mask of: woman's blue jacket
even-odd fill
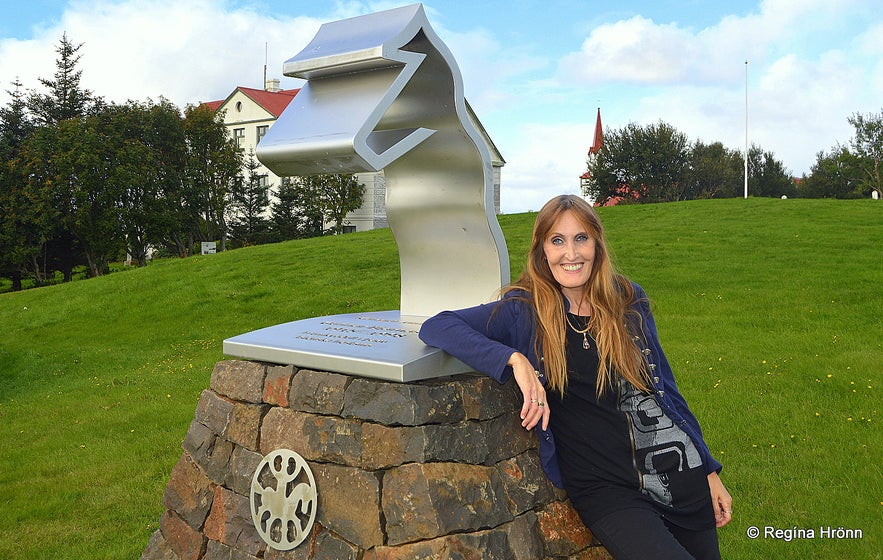
[[[509,291],[500,301],[460,310],[442,312],[424,322],[419,333],[420,338],[428,345],[440,348],[474,369],[504,383],[513,375],[512,368],[506,364],[513,352],[517,351],[526,356],[537,371],[543,384],[547,383],[541,356],[537,356],[534,341],[536,335],[535,316],[525,291]],[[640,286],[633,284],[635,289],[635,310],[640,314],[642,330],[637,341],[646,357],[656,398],[666,415],[692,439],[702,457],[707,472],[720,471],[721,465],[711,454],[705,442],[698,422],[677,388],[672,370],[661,348],[655,323],[646,294]],[[563,484],[556,456],[554,438],[550,430],[543,430],[539,422],[536,428],[539,439],[539,453],[544,470],[553,484],[560,488]]]

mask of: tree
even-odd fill
[[[302,237],[301,232],[302,228],[299,201],[300,194],[298,187],[290,177],[283,177],[276,193],[276,200],[271,204],[270,227],[274,241],[281,241]]]
[[[40,228],[44,240],[39,261],[33,262],[32,273],[39,284],[56,270],[62,271],[64,281],[71,281],[73,274],[73,268],[85,261],[81,249],[73,232],[76,208],[75,188],[77,174],[70,156],[78,141],[77,132],[73,129],[79,125],[77,121],[69,120],[62,124],[40,126],[29,136],[23,150],[22,159],[23,172],[27,178],[29,191],[35,194],[37,199],[46,203],[45,212],[40,215],[41,224]]]
[[[92,277],[108,272],[110,260],[120,256],[124,245],[119,213],[119,185],[111,179],[116,159],[115,144],[109,134],[113,131],[111,110],[106,108],[99,113],[80,119],[68,119],[54,125],[43,126],[33,135],[26,165],[35,189],[48,191],[52,200],[54,232],[48,243],[53,266],[63,271],[66,282],[71,279],[73,265],[85,262]]]
[[[855,135],[851,144],[858,161],[859,166],[865,174],[860,188],[864,192],[876,191],[879,195],[883,195],[883,170],[881,170],[881,160],[883,160],[883,110],[878,114],[872,114],[864,115],[857,113],[848,118],[849,123],[855,128]]]
[[[151,150],[154,174],[152,187],[145,195],[150,203],[139,205],[143,216],[139,221],[144,232],[144,247],[161,245],[179,225],[179,208],[177,201],[184,186],[187,155],[183,117],[178,107],[169,101],[161,98],[158,103],[151,103],[146,106],[148,123],[144,130],[144,142]],[[139,263],[143,263],[139,257]]]
[[[295,205],[294,213],[299,216],[299,236],[304,238],[322,236],[325,232],[324,228],[325,216],[325,206],[321,189],[321,181],[317,179],[318,176],[292,178],[292,190],[291,197]]]
[[[845,147],[839,146],[832,149],[830,153],[819,152],[808,176],[803,178],[798,189],[800,196],[811,198],[855,198],[861,196],[861,186],[863,178],[863,170],[859,164],[858,158]]]
[[[7,106],[0,109],[0,161],[7,162],[15,158],[19,150],[28,136],[34,129],[34,124],[27,112],[27,103],[21,89],[23,84],[17,79],[12,84],[15,88],[11,91],[7,90],[10,100]]]
[[[756,146],[749,148],[748,169],[749,194],[755,196],[770,197],[793,196],[796,191],[794,183],[781,162],[777,160],[772,152],[766,152]]]
[[[234,237],[244,245],[251,245],[266,242],[269,231],[269,223],[265,216],[269,203],[269,187],[267,183],[267,176],[258,172],[260,165],[252,152],[245,159],[244,168],[246,172],[246,177],[239,177],[237,188],[233,192],[230,206],[233,216],[231,228]]]
[[[201,104],[201,106],[188,106],[185,110],[184,127],[187,150],[183,199],[184,223],[190,226],[188,253],[194,234],[201,242],[220,238],[220,250],[225,251],[228,232],[226,217],[229,197],[242,167],[241,154],[235,143],[228,135],[223,120],[223,115]]]
[[[80,58],[79,51],[82,46],[72,44],[64,34],[57,48],[56,71],[53,79],[40,78],[40,82],[48,89],[47,93],[31,92],[26,104],[39,128],[29,138],[26,150],[29,155],[24,162],[32,193],[42,201],[49,197],[53,201],[52,212],[40,215],[40,222],[49,220],[53,223],[52,234],[44,241],[42,263],[34,262],[33,271],[38,282],[51,270],[61,270],[65,281],[71,280],[73,267],[86,261],[85,254],[72,228],[77,219],[74,214],[77,209],[75,194],[81,180],[78,173],[88,167],[89,153],[78,145],[77,134],[83,132],[83,121],[87,115],[95,112],[102,104],[91,92],[80,87],[81,72],[76,68]],[[58,156],[53,147],[58,142],[64,155]]]
[[[690,197],[689,165],[690,161],[690,147],[686,136],[664,122],[642,127],[632,122],[624,128],[611,131],[605,136],[603,145],[594,158],[588,162],[590,178],[583,194],[601,203],[615,198],[643,202],[656,202],[682,200]]]
[[[742,156],[740,152],[725,148],[721,142],[715,142],[708,145],[698,140],[693,146],[691,152],[691,180],[692,184],[688,192],[696,198],[730,198],[739,196],[744,187],[744,165]]]
[[[365,188],[363,184],[359,183],[353,175],[333,174],[335,175],[321,175],[314,178],[320,186],[326,214],[328,221],[333,223],[332,230],[334,234],[342,234],[346,215],[362,206]]]
[[[184,175],[185,147],[182,119],[178,108],[168,101],[161,99],[159,103],[144,103],[130,102],[116,108],[111,126],[114,135],[115,161],[110,179],[119,193],[120,217],[129,255],[141,266],[146,265],[149,250],[160,245],[169,238],[169,233],[177,228],[179,214],[174,202],[181,189]]]
[[[35,127],[26,110],[26,104],[20,81],[16,80],[13,84],[14,90],[6,92],[10,95],[10,102],[6,107],[0,108],[0,275],[7,276],[12,280],[12,290],[22,290],[22,272],[29,260],[37,253],[44,240],[36,229],[38,205],[27,189],[27,176],[22,170],[21,159],[24,143]]]
[[[353,175],[317,175],[313,176],[284,178],[277,192],[276,199],[271,208],[271,227],[276,238],[281,239],[312,237],[326,234],[325,222],[334,224],[326,233],[342,233],[346,215],[361,206],[364,193],[364,185],[360,184]]]
[[[72,164],[76,174],[74,183],[75,211],[72,230],[83,248],[89,275],[94,277],[109,273],[109,263],[122,258],[125,250],[125,239],[121,221],[120,202],[125,186],[115,176],[119,160],[119,149],[125,148],[126,143],[116,142],[114,137],[116,132],[114,124],[115,108],[105,108],[81,121],[76,120],[64,121],[61,126],[71,125],[72,131],[80,137],[79,142],[70,144]]]
[[[42,94],[33,91],[27,105],[33,113],[38,123],[42,125],[53,125],[67,119],[78,118],[90,113],[101,102],[95,99],[91,91],[80,88],[80,82],[82,71],[75,69],[81,57],[78,53],[84,44],[75,45],[69,41],[65,32],[56,48],[57,58],[54,79],[39,78],[39,82],[50,91]]]

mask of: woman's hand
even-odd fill
[[[716,523],[717,528],[724,527],[732,518],[732,498],[724,486],[717,472],[708,473],[708,480]]]
[[[548,429],[550,412],[546,397],[545,390],[533,366],[525,356],[518,352],[514,352],[510,357],[507,363],[512,367],[515,379],[522,393],[524,401],[520,414],[522,421],[522,426],[528,430],[534,428],[542,419],[542,430]]]

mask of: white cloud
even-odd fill
[[[539,125],[529,124],[517,129],[517,135],[525,140],[515,145],[506,156],[509,163],[503,168],[501,206],[504,213],[538,210],[553,196],[564,193],[580,194],[579,175],[585,171],[586,165],[585,128],[578,124]]]
[[[282,62],[297,53],[314,35],[320,24],[318,20],[304,17],[290,18],[272,18],[246,8],[229,10],[223,4],[206,0],[175,0],[114,2],[97,0],[71,3],[57,25],[43,30],[31,41],[6,40],[0,44],[0,76],[20,76],[26,87],[40,89],[37,77],[50,77],[54,74],[56,54],[54,50],[64,32],[73,44],[83,43],[79,68],[83,71],[81,85],[112,101],[165,97],[180,105],[224,98],[237,85],[262,88],[265,48],[269,51],[268,77],[281,77]]]
[[[686,31],[670,24],[660,25],[639,15],[630,19],[596,27],[584,42],[580,51],[564,56],[559,74],[562,78],[588,84],[613,81],[650,84],[665,83],[684,79],[689,73],[690,62],[696,58],[694,38]]]
[[[463,79],[466,97],[480,117],[491,112],[502,111],[531,101],[524,91],[530,87],[529,78],[546,71],[553,65],[550,58],[534,54],[526,47],[518,45],[502,45],[491,32],[484,28],[477,28],[464,31],[453,31],[435,23],[432,18],[432,14],[428,14],[433,28],[454,56]]]
[[[873,22],[879,18],[866,0],[851,0],[837,4],[821,0],[765,0],[753,14],[726,17],[713,26],[696,30],[674,24],[661,24],[639,16],[594,27],[579,50],[562,57],[557,75],[559,83],[598,89],[611,95],[634,99],[624,121],[648,124],[663,119],[694,139],[721,141],[731,149],[743,149],[745,134],[745,60],[749,60],[748,73],[749,141],[774,154],[796,175],[808,172],[816,153],[848,140],[852,131],[845,118],[854,111],[877,111],[883,94],[883,25]]]
[[[846,63],[846,56],[840,51],[831,51],[812,61],[804,61],[794,55],[787,55],[758,70],[758,76],[750,81],[748,104],[748,130],[749,142],[773,153],[792,174],[800,175],[808,171],[819,151],[828,151],[834,144],[848,140],[852,131],[845,118],[857,108],[852,85],[861,82],[861,73]],[[707,142],[720,141],[729,148],[743,150],[745,140],[745,92],[743,88],[685,86],[668,88],[642,98],[635,110],[635,121],[644,124],[661,119],[673,125],[693,139]],[[749,64],[749,73],[756,71]]]
[[[52,42],[43,41],[39,39],[25,40],[17,40],[7,39],[0,42],[0,74],[4,82],[0,88],[0,101],[5,102],[7,98],[5,92],[12,89],[11,83],[17,80],[20,81],[25,90],[41,87],[37,78],[52,78],[55,70],[54,62],[56,55]]]

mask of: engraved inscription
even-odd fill
[[[389,343],[389,341],[417,335],[419,329],[397,328],[388,324],[368,324],[334,321],[320,321],[321,329],[305,331],[295,337],[297,339],[323,343],[347,345],[352,346],[371,347]],[[356,319],[377,323],[393,323],[393,322],[370,317],[356,317]]]

